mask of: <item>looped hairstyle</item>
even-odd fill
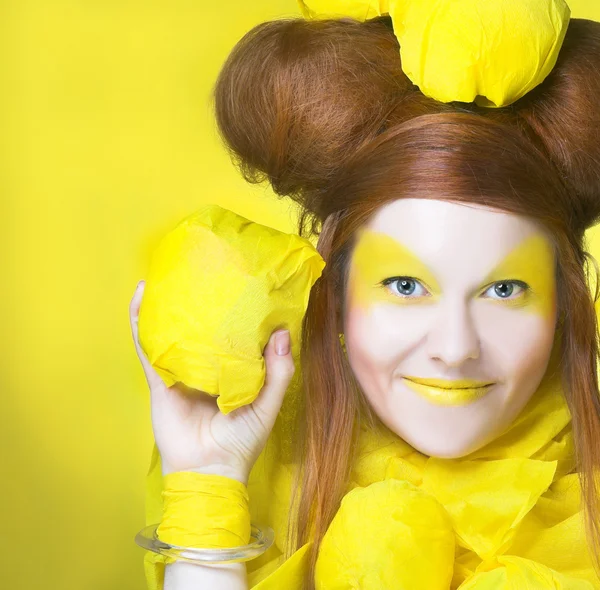
[[[586,250],[584,231],[600,219],[600,23],[572,18],[555,67],[545,81],[516,102],[504,108],[484,108],[471,103],[440,103],[423,95],[402,71],[399,48],[389,17],[380,17],[362,23],[349,19],[314,20],[285,19],[258,24],[239,41],[224,64],[215,87],[215,111],[219,130],[235,163],[249,183],[268,181],[277,195],[291,197],[299,206],[298,234],[319,236],[318,249],[328,265],[313,287],[303,325],[301,355],[304,419],[298,421],[299,463],[296,485],[300,495],[287,555],[314,535],[307,588],[314,588],[313,576],[318,546],[343,497],[360,420],[376,421],[362,397],[339,341],[348,265],[355,232],[381,206],[399,198],[418,197],[481,204],[533,218],[547,229],[555,248],[563,386],[571,413],[588,539],[600,573],[600,483],[594,473],[600,471],[600,399],[597,380],[598,330],[594,301],[588,286],[589,261],[596,263]]]

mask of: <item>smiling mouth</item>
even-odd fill
[[[407,386],[430,402],[437,405],[448,406],[457,406],[469,404],[482,397],[488,393],[494,383],[464,379],[458,380],[430,379],[414,377],[403,377]]]

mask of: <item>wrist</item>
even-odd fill
[[[162,469],[162,473],[163,477],[168,474],[180,471],[187,471],[205,474],[214,474],[224,476],[238,481],[245,485],[248,483],[248,473],[239,469],[234,468],[228,465],[218,464],[214,464],[198,467],[193,467],[182,469],[171,468],[170,466],[165,464]]]

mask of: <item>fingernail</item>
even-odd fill
[[[136,290],[138,290],[145,285],[145,281],[144,280],[140,280],[137,285]]]
[[[286,331],[276,333],[275,338],[275,346],[276,354],[282,356],[287,355],[290,349],[290,345],[289,330],[284,330]]]

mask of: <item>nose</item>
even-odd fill
[[[434,319],[430,328],[427,338],[428,355],[435,360],[440,360],[449,367],[459,367],[469,359],[475,359],[479,357],[480,349],[480,342],[476,327],[466,302],[447,302],[447,305],[440,306],[439,312]]]

